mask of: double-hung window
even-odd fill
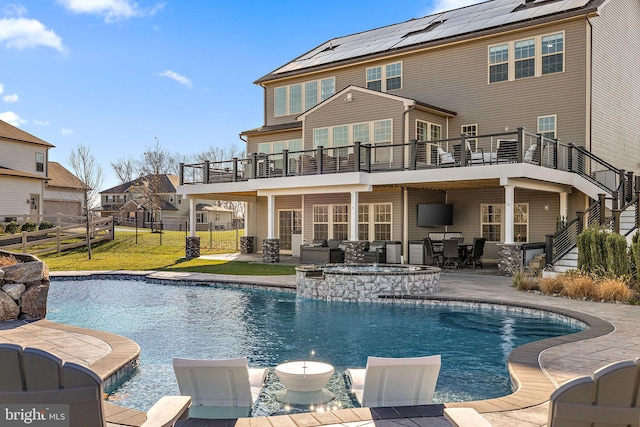
[[[398,63],[387,64],[382,66],[367,68],[366,71],[366,86],[370,89],[384,92],[392,90],[401,89],[402,87],[402,62],[396,62]]]
[[[44,172],[44,153],[38,152],[36,154],[35,152],[36,171],[39,172]]]
[[[349,205],[313,205],[313,228],[314,232],[313,239],[326,239],[349,240]]]
[[[364,144],[368,144],[372,142],[374,145],[371,150],[373,162],[392,162],[392,156],[391,147],[384,147],[392,143],[393,125],[392,119],[388,119],[372,122],[349,124],[341,125],[328,128],[317,128],[313,130],[313,144],[314,148],[321,146],[325,148],[334,148],[328,153],[335,157],[344,157],[353,151],[349,146],[357,142]]]
[[[358,209],[358,240],[392,240],[392,203],[372,203],[370,204],[359,204]]]
[[[373,161],[377,163],[391,162],[392,158],[391,153],[391,147],[383,147],[383,146],[392,144],[392,119],[384,120],[373,122],[373,138],[374,142],[373,153]]]
[[[550,115],[548,116],[542,116],[538,117],[538,133],[542,134],[546,138],[552,139],[556,138],[556,115]]]
[[[537,36],[521,40],[511,41],[497,45],[489,46],[488,58],[489,74],[489,83],[495,83],[503,81],[511,81],[524,78],[541,76],[564,71],[564,32]]]
[[[274,88],[274,116],[278,117],[290,115],[299,114],[312,108],[320,102],[334,95],[335,91],[335,77],[278,87]]]
[[[503,232],[504,218],[503,211],[505,207],[503,204],[481,204],[481,235],[489,241],[498,242],[504,240]],[[528,242],[528,221],[529,203],[514,203],[514,230],[514,242]]]

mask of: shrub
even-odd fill
[[[526,291],[535,291],[540,289],[539,286],[538,280],[537,280],[529,275],[521,269],[516,272],[513,278],[513,285],[516,289]]]
[[[629,287],[626,282],[620,278],[604,278],[598,285],[596,294],[594,299],[609,301],[630,301],[634,295],[632,290]]]
[[[36,224],[32,222],[26,222],[22,225],[21,230],[22,231],[27,232],[31,232],[36,230],[37,228]]]
[[[4,256],[0,256],[0,267],[14,265],[20,262],[12,255],[2,255]]]
[[[585,298],[590,299],[595,299],[597,296],[597,283],[593,276],[580,272],[570,272],[562,276],[563,287],[564,287],[562,294],[571,298],[577,299],[581,299]]]
[[[607,275],[610,277],[618,277],[628,275],[630,270],[629,267],[629,258],[627,252],[627,243],[626,238],[618,233],[608,233],[605,240],[606,248],[606,255]]]
[[[564,290],[564,286],[562,281],[563,275],[559,275],[556,277],[552,277],[542,278],[539,282],[539,287],[541,292],[552,295],[557,294],[562,294]]]
[[[20,225],[15,221],[12,221],[5,226],[5,232],[8,234],[13,234],[17,233],[20,229]]]
[[[53,228],[53,223],[52,223],[48,221],[42,221],[39,225],[39,230],[42,230],[49,229]]]

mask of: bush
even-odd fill
[[[26,232],[31,232],[36,230],[37,228],[36,224],[32,222],[26,222],[22,225],[21,230],[21,231]]]
[[[571,272],[561,276],[563,277],[562,284],[564,289],[561,293],[564,295],[574,299],[597,299],[597,283],[593,276],[580,272]]]
[[[20,225],[15,221],[12,221],[5,226],[5,232],[8,234],[13,234],[17,233],[20,229]]]
[[[53,228],[53,223],[52,223],[48,221],[42,221],[39,225],[39,230],[42,230],[49,229]]]
[[[542,278],[539,282],[539,287],[541,292],[551,295],[562,294],[564,290],[564,286],[562,282],[562,275],[558,275],[557,277],[552,277]]]
[[[627,242],[626,238],[618,233],[608,233],[605,240],[606,246],[606,263],[607,267],[606,269],[608,277],[619,277],[628,275],[630,270],[629,259],[627,251]]]
[[[629,287],[626,282],[618,278],[604,278],[598,285],[595,299],[607,301],[630,301],[634,295],[633,291]]]
[[[540,290],[538,280],[529,275],[521,269],[517,271],[513,278],[513,285],[516,289],[526,291],[535,291]]]

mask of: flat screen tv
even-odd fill
[[[417,204],[417,227],[431,227],[438,226],[453,225],[453,204]]]

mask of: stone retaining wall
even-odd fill
[[[32,320],[45,318],[47,299],[49,287],[49,271],[47,265],[36,257],[28,254],[20,254],[2,251],[0,249],[0,257],[13,255],[20,263],[0,267],[0,321],[6,321],[18,319]]]

